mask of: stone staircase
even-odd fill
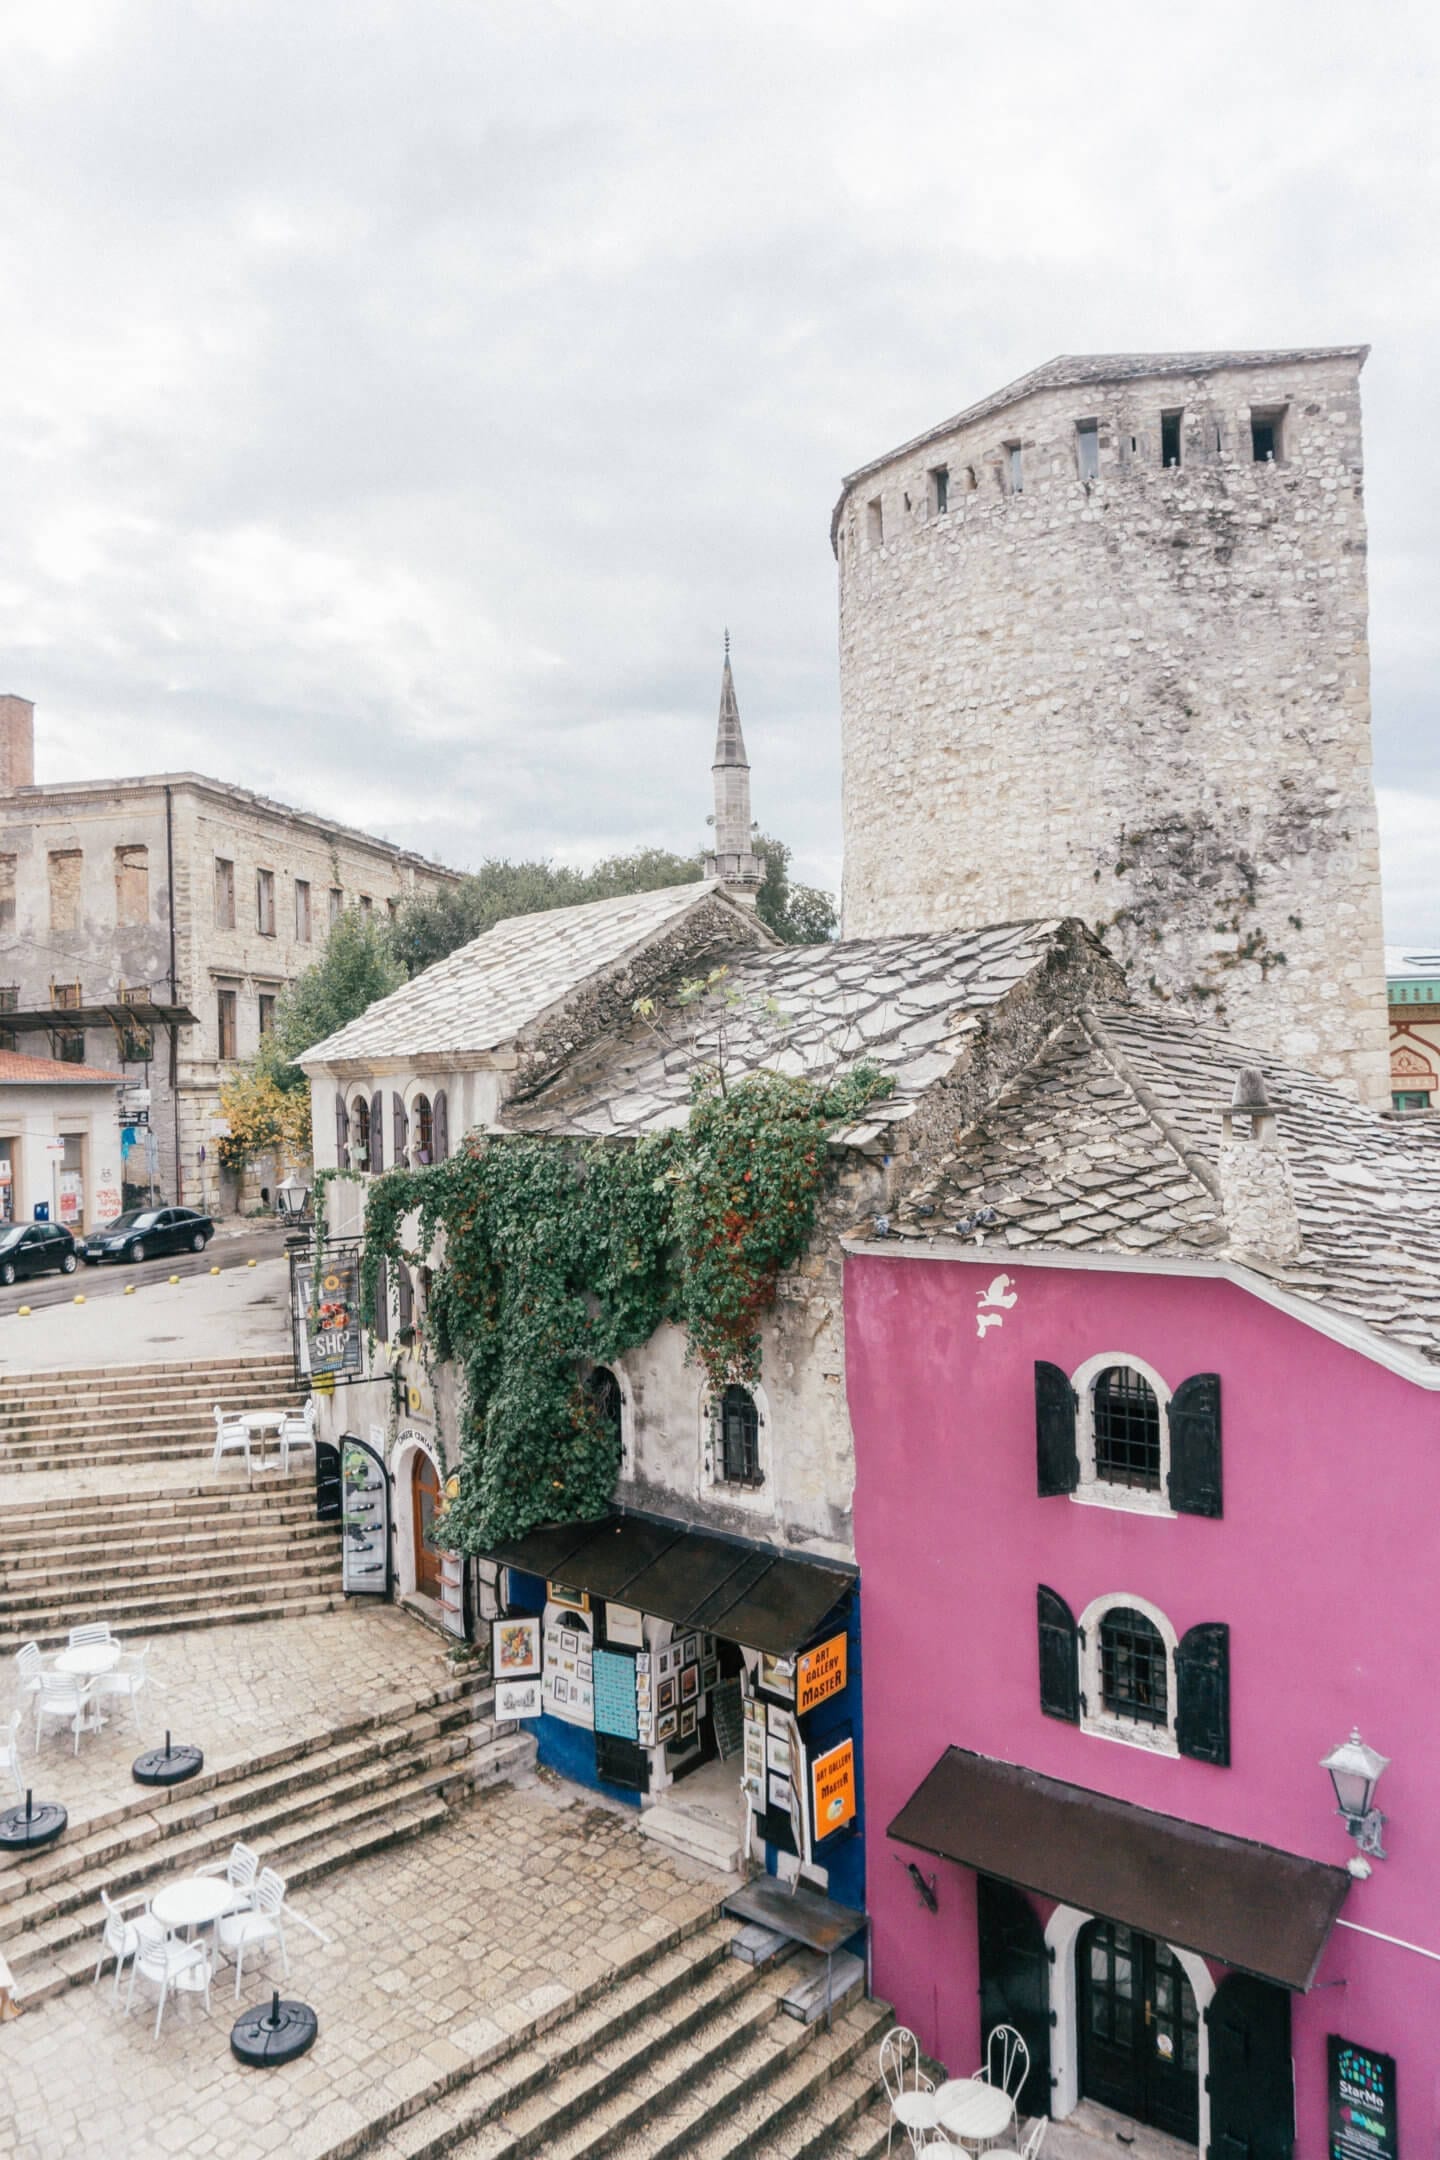
[[[102,1619],[128,1635],[145,1638],[183,1628],[221,1625],[327,1611],[341,1606],[341,1525],[316,1521],[313,1471],[307,1466],[286,1479],[267,1472],[262,1484],[222,1471],[203,1483],[74,1494],[0,1507],[0,1657],[34,1639],[44,1648],[61,1643],[72,1625]]]
[[[514,2034],[437,2076],[426,2087],[327,2141],[316,2123],[313,2160],[348,2160],[373,2153],[380,2160],[433,2160],[446,2153],[464,2160],[602,2160],[742,2160],[874,2160],[886,2151],[891,2119],[878,2078],[878,2042],[894,2020],[886,2005],[863,1998],[857,1979],[835,2005],[831,2027],[786,2015],[782,1999],[800,1975],[805,1953],[759,1968],[731,1956],[737,1924],[713,1913]]]
[[[0,1944],[22,2001],[29,2007],[93,1975],[103,1917],[98,1894],[102,1887],[115,1897],[224,1859],[235,1841],[243,1841],[286,1878],[290,1893],[355,1860],[421,1834],[446,1820],[452,1803],[530,1766],[534,1739],[493,1725],[493,1691],[487,1677],[467,1674],[368,1716],[353,1716],[305,1739],[211,1770],[169,1792],[148,1791],[70,1826],[63,1844],[32,1856],[0,1861]]]
[[[0,1471],[61,1469],[173,1460],[211,1452],[214,1441],[213,1405],[230,1410],[300,1407],[288,1353],[177,1364],[160,1363],[0,1376]]]

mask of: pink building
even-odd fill
[[[1114,1005],[1063,1020],[1044,1051],[962,1135],[940,1172],[848,1251],[847,1382],[857,1450],[856,1541],[864,1607],[869,1900],[877,1989],[955,2075],[970,2073],[994,2022],[1019,2026],[1033,2052],[1022,2112],[1093,2122],[1098,2104],[1223,2156],[1433,2154],[1440,2136],[1440,1737],[1433,1648],[1440,1605],[1440,1149],[1426,1133],[1364,1113],[1323,1083],[1271,1068],[1266,1086],[1222,1035]],[[1384,1856],[1362,1860],[1321,1762],[1355,1727],[1391,1761],[1378,1790]]]

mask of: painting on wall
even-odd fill
[[[683,1704],[695,1701],[700,1692],[700,1669],[697,1663],[688,1663],[682,1670],[680,1677],[680,1697]]]
[[[496,1681],[536,1676],[541,1672],[542,1649],[542,1631],[539,1615],[496,1620],[492,1625],[492,1668]]]
[[[692,1739],[696,1731],[696,1709],[692,1706],[681,1711],[680,1718],[679,1732],[681,1740]]]
[[[658,1684],[657,1703],[658,1708],[662,1713],[675,1708],[677,1700],[677,1681],[674,1675],[660,1679]]]
[[[759,1665],[759,1684],[769,1692],[793,1701],[795,1689],[795,1664],[793,1658],[778,1658],[762,1652]]]
[[[676,1738],[678,1729],[678,1713],[673,1708],[662,1712],[656,1720],[655,1730],[657,1745],[672,1741]]]

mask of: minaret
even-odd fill
[[[705,875],[722,883],[731,897],[749,906],[755,904],[766,866],[753,851],[749,772],[730,660],[728,628],[725,633],[724,662],[715,758],[712,767],[714,794],[714,849],[706,860]]]

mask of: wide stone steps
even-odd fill
[[[290,1389],[294,1384],[292,1360],[286,1354],[174,1364],[97,1368],[75,1367],[68,1371],[14,1373],[0,1377],[0,1429],[12,1416],[42,1413],[68,1414],[74,1406],[89,1411],[120,1407],[141,1407],[167,1400],[193,1401],[202,1395],[235,1395],[257,1387]]]
[[[234,1765],[201,1791],[180,1787],[158,1807],[140,1801],[93,1826],[73,1846],[0,1871],[0,1939],[25,2001],[31,2004],[91,1975],[103,1916],[97,1894],[146,1890],[226,1856],[237,1838],[250,1845],[294,1888],[445,1821],[451,1801],[511,1774],[534,1756],[528,1736],[496,1735],[489,1713],[494,1699],[487,1683],[467,1682],[440,1689],[429,1707],[391,1724],[383,1720],[363,1733],[285,1749],[262,1770]]]
[[[297,1407],[302,1401],[288,1356],[268,1356],[255,1359],[224,1359],[192,1365],[167,1365],[11,1376],[0,1383],[0,1469],[59,1468],[82,1461],[88,1465],[157,1461],[208,1451],[214,1440],[213,1406],[218,1402],[226,1410]]]
[[[190,1529],[151,1533],[121,1560],[114,1557],[113,1539],[97,1536],[85,1541],[36,1542],[19,1553],[0,1555],[0,1604],[8,1603],[9,1595],[73,1584],[77,1592],[114,1575],[131,1582],[171,1571],[181,1573],[202,1571],[228,1549],[212,1527]],[[309,1544],[334,1546],[333,1525],[316,1521],[313,1506],[306,1517],[276,1520],[268,1510],[253,1521],[242,1520],[245,1552],[253,1559],[290,1555]]]
[[[144,1639],[190,1629],[208,1629],[330,1613],[343,1609],[348,1603],[341,1590],[308,1590],[303,1583],[293,1587],[283,1585],[273,1594],[259,1592],[248,1602],[177,1603],[172,1611],[153,1611],[143,1616],[140,1633]],[[64,1623],[21,1634],[0,1634],[0,1658],[13,1653],[23,1642],[36,1641],[42,1650],[60,1647],[68,1637],[69,1627],[96,1617],[93,1612],[66,1615]]]
[[[288,1365],[283,1371],[241,1372],[207,1381],[199,1372],[187,1374],[183,1380],[158,1387],[152,1383],[128,1386],[112,1383],[93,1389],[86,1387],[78,1370],[74,1387],[54,1393],[27,1393],[9,1402],[0,1401],[0,1439],[20,1423],[43,1430],[68,1428],[79,1420],[111,1419],[125,1424],[167,1411],[198,1409],[202,1401],[211,1409],[217,1400],[224,1407],[243,1408],[248,1398],[282,1399],[299,1392]]]
[[[0,1635],[0,1657],[33,1640],[44,1649],[64,1642],[72,1626],[103,1619],[116,1628],[143,1636],[188,1627],[232,1624],[263,1617],[293,1617],[298,1611],[327,1611],[342,1601],[341,1562],[337,1544],[333,1557],[317,1558],[304,1553],[293,1567],[269,1560],[254,1566],[228,1565],[183,1576],[162,1576],[143,1588],[114,1578],[93,1587],[83,1598],[63,1603],[42,1602],[37,1594],[6,1599],[7,1628]]]
[[[60,1493],[40,1502],[0,1505],[0,1548],[9,1554],[40,1540],[148,1533],[164,1523],[233,1524],[238,1517],[257,1515],[294,1519],[314,1513],[314,1484],[312,1475],[297,1471],[284,1478],[268,1474],[252,1482],[220,1483],[218,1475],[209,1482],[94,1493]]]

